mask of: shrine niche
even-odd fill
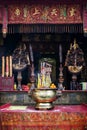
[[[59,60],[60,62],[59,55],[59,46],[61,43],[62,47],[62,59],[63,75],[65,80],[64,81],[64,85],[65,83],[67,87],[65,88],[69,89],[70,76],[70,73],[67,72],[66,68],[64,68],[65,57],[68,49],[70,46],[70,44],[76,36],[77,42],[83,51],[85,56],[87,51],[85,45],[86,47],[86,39],[87,39],[85,36],[84,38],[82,34],[74,35],[76,34],[56,34],[52,33],[42,34],[41,33],[37,34],[36,33],[34,34],[8,34],[6,38],[4,40],[3,38],[3,43],[0,47],[1,47],[1,56],[4,55],[12,55],[13,51],[17,48],[18,45],[22,44],[26,44],[27,48],[28,51],[29,47],[29,44],[31,44],[33,49],[34,57],[35,73],[36,75],[39,70],[38,67],[40,59],[45,58],[51,58],[55,60],[56,64],[55,67],[56,65],[55,71],[56,69],[55,75],[54,77],[56,77],[58,80],[59,74],[59,69],[60,65]],[[30,72],[29,74],[26,72],[29,72],[27,67],[24,72],[23,70],[23,78],[22,83],[25,84],[28,82],[29,82],[29,80],[28,76],[30,76]],[[82,82],[83,77],[82,77],[86,72],[82,73],[84,74],[81,73],[81,77],[78,76],[78,80],[80,81],[81,80]],[[15,71],[15,82],[17,81],[16,76],[17,75]],[[53,81],[55,80],[55,78],[54,79],[53,77]],[[85,80],[86,82],[86,77]],[[69,76],[67,76],[68,74]]]
[[[40,71],[40,67],[41,63],[45,63],[45,64],[44,68],[46,65],[46,69],[48,67],[49,69],[51,65],[52,72],[51,73],[51,77],[52,81],[55,81],[56,79],[56,60],[53,58],[49,58],[51,57],[47,58],[41,58],[39,61],[39,67],[38,65]]]

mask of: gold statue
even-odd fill
[[[72,50],[73,46],[72,47],[72,42],[70,45],[70,50]]]
[[[74,44],[73,47],[75,51],[78,47],[79,47],[77,43],[76,44],[76,39],[74,39]]]

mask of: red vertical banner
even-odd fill
[[[3,12],[2,9],[4,7],[0,6],[0,24],[2,24],[2,15],[3,17],[2,12]]]
[[[3,35],[5,38],[7,31],[8,33],[8,27],[7,29],[8,21],[8,14],[7,7],[3,7],[3,12],[2,21],[3,19],[2,23],[3,21],[2,25],[3,23],[2,30]]]
[[[87,33],[87,5],[86,3],[83,7],[83,27],[84,33]]]

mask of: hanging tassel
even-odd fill
[[[4,36],[5,38],[8,31],[8,27],[7,29],[8,23],[8,14],[7,7],[3,7],[3,24],[2,28],[3,38]]]

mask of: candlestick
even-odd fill
[[[7,55],[6,57],[6,77],[10,76],[9,75],[9,60]]]
[[[34,76],[34,64],[32,64],[31,67],[31,76]]]
[[[30,61],[28,53],[27,56],[28,65],[30,65]]]
[[[12,77],[12,56],[9,57],[10,65],[10,73],[9,71],[10,75],[9,73],[10,77]]]
[[[32,46],[31,45],[29,46],[30,50],[30,56],[32,63],[34,60],[33,55]]]
[[[62,62],[62,47],[60,43],[59,48],[59,58],[61,64]]]
[[[2,77],[6,76],[5,75],[5,58],[6,57],[2,56]]]

